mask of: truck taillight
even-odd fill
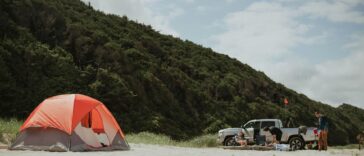
[[[318,131],[316,127],[313,131],[316,136],[318,133]]]

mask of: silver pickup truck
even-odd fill
[[[244,133],[244,137],[248,142],[248,144],[254,144],[256,140],[255,140],[257,136],[261,136],[262,135],[266,136],[266,141],[272,141],[273,137],[269,132],[264,132],[262,128],[266,127],[274,126],[281,129],[282,133],[281,143],[285,143],[290,144],[290,148],[295,149],[303,149],[306,143],[317,141],[318,138],[313,131],[317,128],[311,127],[289,128],[283,128],[281,120],[277,119],[255,119],[249,121],[240,128],[231,128],[223,129],[218,131],[218,137],[217,141],[225,146],[233,146],[235,142],[233,137],[241,131]]]

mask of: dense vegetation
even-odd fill
[[[331,120],[329,139],[331,143],[340,144],[354,142],[355,136],[359,131],[364,129],[363,116],[364,110],[347,105],[337,108],[311,100],[305,96],[274,82],[265,75],[240,62],[225,55],[220,54],[196,44],[166,35],[162,35],[148,26],[131,21],[126,17],[105,14],[92,8],[77,0],[0,0],[0,108],[1,112],[0,117],[15,117],[23,120],[44,99],[50,96],[67,93],[80,93],[94,97],[104,102],[118,120],[124,131],[133,132],[149,131],[168,135],[175,139],[187,139],[206,133],[215,133],[218,129],[231,126],[239,126],[244,122],[253,118],[285,118],[289,116],[295,120],[297,125],[303,125],[312,126],[316,120],[313,115],[314,110],[321,109]],[[286,110],[281,102],[285,96],[291,102]]]

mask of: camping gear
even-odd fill
[[[57,151],[83,151],[106,150],[129,150],[130,148],[117,122],[104,104],[97,100],[87,96],[79,94],[68,94],[64,95],[60,95],[48,98],[38,105],[35,109],[29,116],[20,129],[20,133],[14,142],[9,148],[11,150],[34,150]]]
[[[280,151],[290,151],[290,147],[289,144],[275,144],[275,150]]]
[[[259,135],[257,136],[256,137],[256,145],[265,145],[266,141],[266,136],[264,135]]]
[[[305,126],[299,126],[298,131],[299,129],[299,134],[301,134],[301,133],[305,135],[306,135],[307,131],[307,127]]]

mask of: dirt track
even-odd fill
[[[167,146],[150,145],[138,144],[131,144],[132,150],[128,151],[97,152],[66,152],[62,153],[48,152],[19,151],[8,151],[4,149],[0,150],[0,156],[58,156],[62,155],[69,156],[114,156],[118,155],[127,156],[182,156],[242,156],[246,155],[247,156],[291,156],[291,155],[298,156],[327,156],[331,155],[344,156],[364,156],[364,150],[360,151],[356,150],[339,150],[331,149],[328,151],[323,152],[315,151],[307,151],[309,150],[301,151],[288,152],[272,151],[250,151],[230,150],[226,150],[218,148],[187,148]]]

